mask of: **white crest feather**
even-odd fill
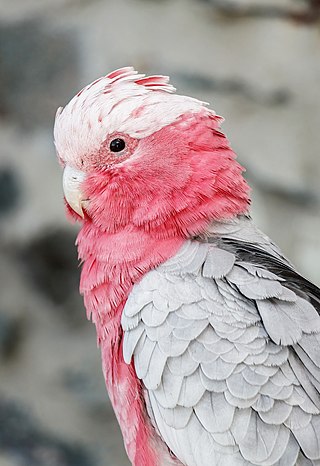
[[[184,113],[200,111],[205,104],[197,99],[174,94],[175,88],[170,84],[167,76],[154,75],[148,77],[135,71],[132,67],[126,67],[114,71],[96,80],[82,89],[65,107],[57,112],[54,130],[55,145],[59,156],[66,163],[76,166],[81,158],[96,152],[108,135],[115,133],[123,133],[138,139],[146,137],[172,123]]]

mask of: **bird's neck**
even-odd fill
[[[168,455],[167,449],[156,434],[146,416],[141,384],[135,373],[133,364],[128,365],[124,362],[122,350],[122,342],[123,332],[121,326],[121,316],[124,304],[134,284],[146,273],[175,254],[181,246],[185,239],[176,237],[165,239],[127,227],[111,234],[101,230],[89,220],[84,225],[78,236],[77,242],[80,258],[83,262],[80,289],[83,295],[88,316],[96,325],[98,342],[101,348],[103,371],[109,395],[123,434],[127,452],[132,464],[136,466],[157,464],[156,457],[156,450],[161,450],[161,455]]]
[[[83,263],[81,275],[80,290],[83,295],[88,317],[95,323],[97,330],[98,343],[107,338],[113,341],[117,339],[120,323],[121,311],[133,285],[147,272],[170,258],[179,250],[185,239],[181,237],[162,238],[155,233],[135,229],[130,226],[123,228],[115,233],[104,232],[91,222],[87,221],[80,232],[77,241],[79,257]]]

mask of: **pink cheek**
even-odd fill
[[[81,160],[81,169],[84,171],[89,171],[93,168],[101,168],[115,165],[129,159],[134,152],[138,145],[139,140],[132,138],[127,135],[113,134],[107,138],[107,140],[103,142],[101,146],[97,152],[86,157]],[[117,152],[112,152],[110,149],[110,142],[117,138],[123,138],[125,142],[125,147],[123,151]]]

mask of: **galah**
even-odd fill
[[[128,457],[134,466],[165,466],[320,465],[320,290],[300,275],[272,241],[255,227],[249,215],[249,188],[227,138],[220,130],[222,118],[197,99],[175,94],[166,76],[146,76],[128,67],[114,71],[86,86],[62,109],[57,112],[54,133],[57,155],[64,169],[63,184],[67,210],[73,218],[82,222],[77,244],[82,270],[80,286],[88,316],[95,323],[107,390],[122,431]]]

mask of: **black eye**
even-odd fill
[[[110,150],[113,152],[118,152],[122,151],[125,147],[125,142],[124,140],[120,138],[116,138],[110,142]]]

